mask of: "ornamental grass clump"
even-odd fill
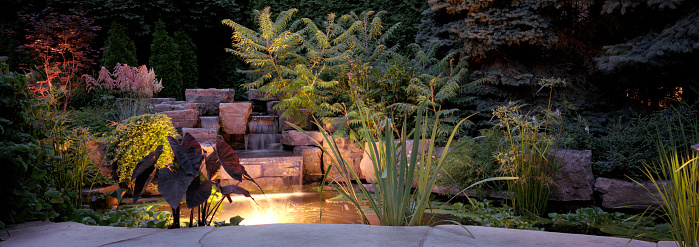
[[[126,182],[130,177],[136,164],[143,157],[160,145],[164,145],[163,156],[156,165],[157,168],[162,168],[173,160],[173,153],[168,144],[167,136],[178,136],[168,116],[161,114],[145,114],[129,118],[117,124],[117,126],[110,137],[110,142],[107,153],[109,161],[117,164],[117,173],[119,182]]]
[[[672,236],[678,246],[699,246],[699,184],[699,144],[699,120],[694,116],[685,116],[679,127],[679,136],[674,136],[673,131],[669,131],[671,144],[663,141],[660,130],[658,130],[657,147],[659,161],[656,166],[646,165],[644,172],[653,184],[652,188],[645,188],[649,191],[659,191],[659,198],[655,200],[660,206],[661,216],[666,219],[670,226]]]
[[[560,157],[554,157],[550,155],[554,150],[560,138],[561,133],[560,129],[553,128],[562,122],[560,111],[551,111],[551,92],[550,90],[548,105],[537,114],[537,112],[521,113],[522,106],[512,102],[505,106],[499,107],[493,110],[493,114],[499,121],[495,127],[505,130],[504,149],[494,155],[501,164],[506,175],[520,177],[516,180],[511,180],[507,182],[508,191],[511,192],[511,203],[516,213],[522,215],[526,214],[541,215],[545,212],[550,194],[550,187],[554,181],[555,175],[560,167]],[[555,80],[542,80],[541,84],[542,88],[549,87],[551,91],[556,83],[565,83],[565,81]]]

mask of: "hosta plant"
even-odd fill
[[[232,178],[240,182],[247,180],[260,187],[247,173],[245,169],[240,163],[238,158],[233,149],[221,139],[217,141],[215,150],[207,157],[204,151],[194,137],[187,133],[180,144],[174,137],[168,137],[169,144],[175,155],[175,164],[171,163],[160,169],[156,169],[155,165],[163,151],[163,145],[160,145],[138,162],[131,177],[133,182],[134,202],[138,201],[146,186],[154,177],[157,171],[158,177],[158,190],[173,210],[174,219],[173,228],[179,228],[180,206],[182,197],[186,195],[186,207],[191,209],[199,207],[199,225],[205,225],[210,222],[209,217],[213,220],[213,214],[224,199],[231,201],[230,194],[241,194],[254,200],[247,190],[234,184],[222,186],[218,175],[221,167]],[[212,206],[208,201],[214,186],[218,189],[223,196],[216,205]],[[193,218],[193,211],[189,219]]]

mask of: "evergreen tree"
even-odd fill
[[[111,25],[108,35],[104,45],[105,46],[105,50],[103,54],[103,58],[102,65],[110,70],[114,68],[117,63],[126,64],[133,66],[138,66],[138,63],[136,55],[136,48],[134,42],[130,39],[121,25],[114,21]]]
[[[175,34],[175,40],[179,46],[181,71],[182,71],[182,80],[184,89],[198,88],[198,71],[197,56],[195,52],[196,48],[197,48],[187,33],[183,31],[176,31]]]
[[[151,55],[149,61],[149,65],[162,80],[163,90],[159,93],[158,97],[172,97],[180,100],[184,100],[184,92],[182,82],[182,69],[180,63],[180,56],[179,47],[173,38],[168,35],[165,24],[161,19],[156,24],[155,30],[153,34],[153,41],[151,45]]]

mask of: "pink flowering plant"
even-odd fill
[[[137,67],[132,67],[125,64],[117,64],[112,72],[109,72],[104,66],[96,79],[88,75],[83,75],[87,84],[86,87],[89,93],[94,90],[106,91],[108,95],[118,97],[114,101],[118,110],[115,114],[115,118],[119,120],[123,120],[130,117],[150,113],[151,106],[150,103],[150,98],[163,89],[162,81],[157,79],[153,69],[149,69],[144,65]]]
[[[94,78],[88,75],[83,75],[86,81],[88,92],[97,88],[105,90],[111,91],[122,97],[135,98],[149,98],[163,89],[161,80],[157,79],[153,69],[149,69],[144,65],[137,67],[132,67],[126,64],[117,63],[114,69],[111,73],[104,67],[102,67],[97,79]]]

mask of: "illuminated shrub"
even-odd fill
[[[108,157],[111,163],[117,165],[117,169],[118,181],[123,182],[128,181],[132,174],[134,168],[139,160],[153,150],[159,145],[164,145],[163,159],[162,157],[155,166],[159,169],[172,162],[173,158],[173,153],[168,143],[167,136],[177,136],[176,131],[168,117],[162,114],[143,114],[145,115],[135,116],[127,119],[117,125],[116,129],[112,132],[111,139],[108,149]]]

